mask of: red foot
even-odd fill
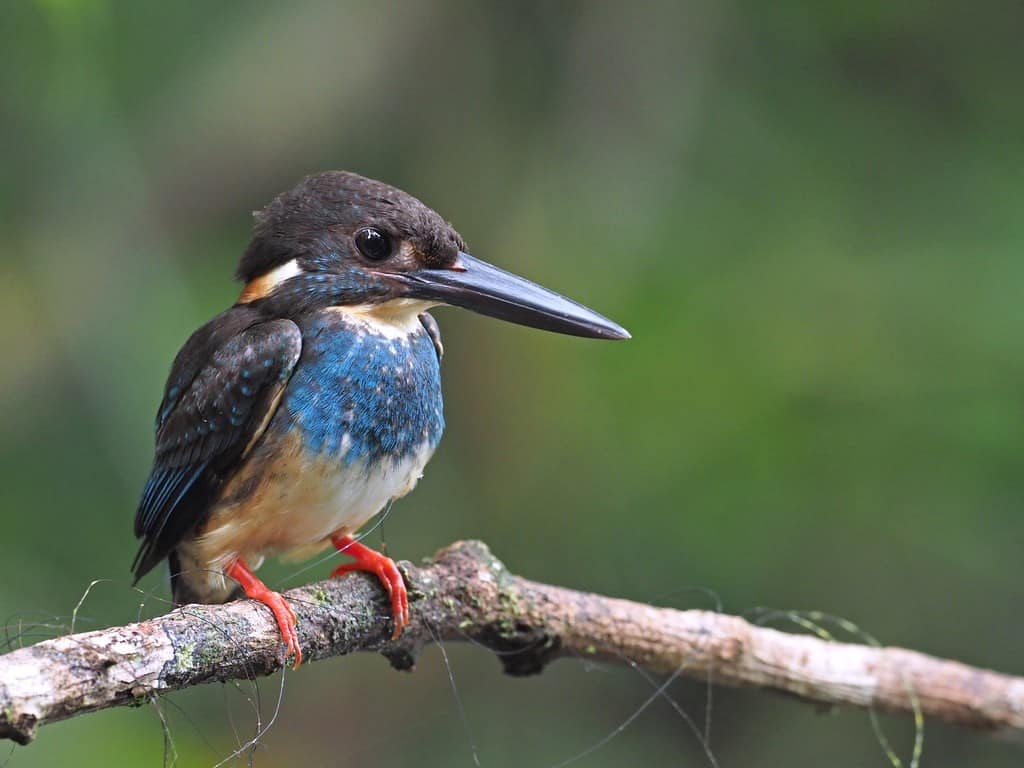
[[[302,660],[302,654],[296,631],[297,617],[294,611],[280,593],[270,590],[247,566],[242,559],[236,559],[225,571],[226,575],[238,582],[248,597],[263,603],[271,610],[276,620],[289,654],[293,654],[295,658],[294,669],[298,669]]]
[[[354,557],[357,561],[338,566],[330,575],[336,577],[354,571],[366,571],[375,573],[391,599],[394,622],[394,630],[392,639],[397,639],[409,622],[409,607],[407,590],[400,572],[392,559],[357,542],[350,536],[331,536],[331,541],[338,551]]]

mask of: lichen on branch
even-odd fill
[[[285,593],[297,613],[299,638],[306,663],[359,650],[384,654],[396,669],[411,669],[424,646],[439,640],[473,642],[496,653],[507,674],[535,674],[560,656],[585,657],[616,663],[634,662],[655,673],[678,673],[732,685],[754,686],[787,692],[809,701],[909,713],[918,705],[924,715],[960,725],[1024,737],[1024,680],[911,651],[835,642],[755,626],[741,618],[702,610],[680,611],[546,585],[515,576],[482,543],[469,541],[450,545],[424,566],[400,563],[409,589],[412,621],[398,641],[391,641],[390,604],[373,578],[362,573],[317,583]],[[215,606],[187,605],[161,617],[123,626],[55,638],[0,656],[0,737],[28,744],[41,725],[113,706],[136,705],[162,694],[202,683],[270,675],[286,662],[276,623],[263,605],[246,600]]]

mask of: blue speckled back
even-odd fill
[[[302,354],[274,420],[287,419],[287,429],[301,428],[305,449],[314,453],[340,454],[344,444],[348,449],[340,459],[346,466],[365,459],[368,463],[385,457],[403,459],[427,443],[432,450],[440,439],[444,426],[439,363],[433,343],[424,329],[418,325],[407,337],[397,339],[374,333],[371,326],[347,317],[342,311],[324,311],[301,323],[303,342]]]

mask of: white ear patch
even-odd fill
[[[239,298],[237,303],[247,303],[267,296],[281,284],[291,278],[303,273],[296,260],[294,259],[248,282],[245,286]]]

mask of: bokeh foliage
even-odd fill
[[[883,641],[1021,674],[1021,585],[1024,277],[1024,101],[1020,94],[1022,9],[1014,4],[670,2],[165,3],[43,0],[6,3],[0,35],[0,309],[7,359],[0,382],[0,612],[13,645],[62,631],[87,584],[102,577],[78,613],[78,628],[118,623],[164,610],[129,587],[132,512],[150,460],[152,417],[170,358],[190,331],[235,298],[229,275],[247,237],[249,212],[311,170],[346,167],[405,187],[453,220],[477,255],[522,272],[604,311],[634,332],[630,343],[602,344],[550,336],[443,309],[448,433],[423,482],[369,539],[400,557],[419,559],[455,538],[483,537],[513,569],[537,579],[682,607],[710,605],[706,587],[733,613],[761,606],[815,608],[852,618]],[[609,735],[652,691],[637,673],[563,661],[537,680],[506,680],[483,651],[448,648],[464,721],[436,648],[406,677],[371,656],[316,664],[286,678],[281,712],[256,754],[257,765],[473,765],[553,766]],[[712,748],[721,765],[886,765],[863,713],[822,714],[770,694],[713,688]],[[104,713],[42,730],[37,744],[0,758],[9,766],[160,765],[166,747],[156,712],[148,709]],[[222,686],[175,695],[162,706],[181,766],[216,764],[256,730],[251,687]],[[693,734],[662,700],[579,765],[707,765]],[[1019,766],[1021,752],[985,737],[928,724],[925,766]],[[669,692],[701,723],[706,686],[677,681]],[[263,570],[280,587],[327,573],[278,562]],[[265,725],[281,687],[278,677],[259,684]],[[910,724],[886,721],[901,756],[909,755]],[[166,597],[160,576],[143,583]]]

